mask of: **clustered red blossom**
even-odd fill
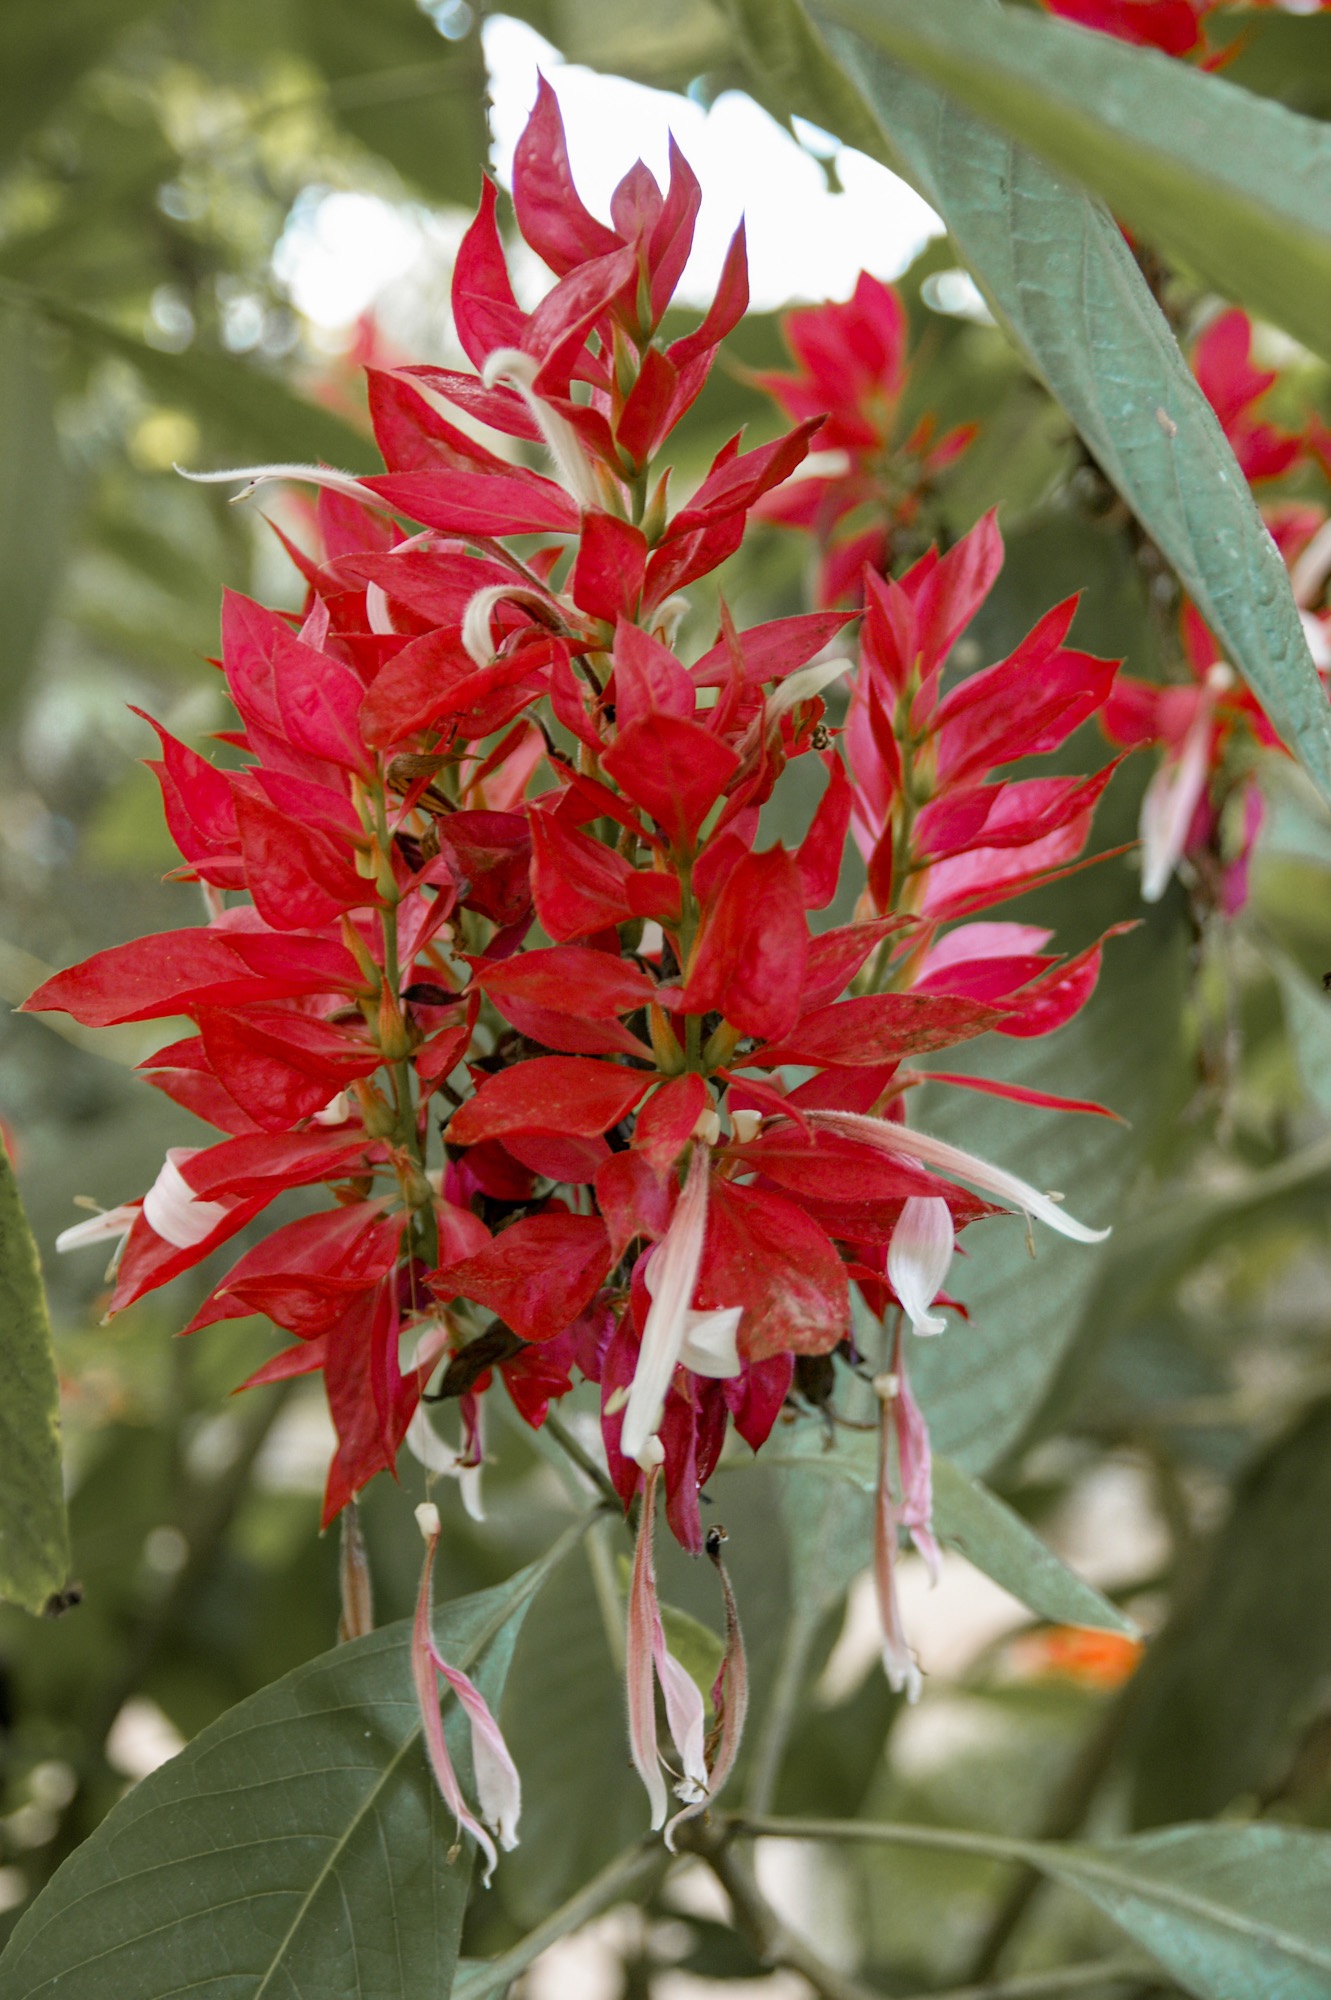
[[[1227,4],[1227,0],[1040,0],[1053,14],[1138,46],[1152,47],[1175,58],[1192,57],[1204,68],[1222,68],[1244,46],[1242,37],[1235,43],[1216,49],[1209,44],[1207,32],[1209,17]],[[1326,11],[1331,0],[1237,0],[1245,9],[1302,13]]]
[[[1199,907],[1233,917],[1246,903],[1251,859],[1264,814],[1251,751],[1283,751],[1283,745],[1257,699],[1239,680],[1195,607],[1185,601],[1180,610],[1179,657],[1188,681],[1162,685],[1119,675],[1101,713],[1109,738],[1126,747],[1157,745],[1164,754],[1144,797],[1141,823],[1143,896],[1156,901],[1181,863]],[[1252,325],[1243,311],[1229,308],[1213,320],[1193,346],[1192,368],[1226,435],[1242,472],[1254,490],[1307,471],[1331,478],[1331,434],[1316,412],[1309,412],[1299,432],[1285,431],[1257,413],[1278,377],[1252,364]],[[1312,658],[1325,683],[1331,666],[1331,613],[1324,602],[1331,565],[1331,511],[1310,501],[1265,500],[1262,514],[1287,566]]]
[[[833,651],[851,615],[827,610],[738,630],[723,607],[715,643],[689,663],[673,648],[685,591],[737,549],[752,511],[801,463],[820,427],[811,406],[789,433],[749,451],[731,439],[691,496],[675,496],[659,455],[747,304],[743,230],[731,245],[715,302],[695,331],[664,345],[657,332],[689,253],[700,189],[677,151],[665,193],[640,164],[619,185],[607,227],[575,195],[556,100],[544,84],[515,158],[516,221],[557,282],[531,314],[514,300],[489,185],[455,266],[453,313],[474,373],[427,367],[368,373],[381,475],[270,467],[249,477],[305,477],[317,486],[318,551],[295,551],[307,592],[295,618],[233,594],[223,607],[221,668],[239,719],[224,769],[157,728],[165,814],[209,921],[110,949],[48,981],[29,1002],[93,1025],[187,1017],[192,1031],[148,1059],[148,1080],[224,1136],[172,1151],[152,1190],[68,1236],[122,1235],[112,1313],[203,1261],[292,1189],[326,1187],[329,1203],[263,1233],[214,1284],[187,1331],[262,1313],[293,1339],[252,1381],[322,1373],[337,1437],[323,1508],[326,1523],[409,1442],[429,1467],[475,1472],[496,1375],[531,1426],[581,1378],[599,1386],[608,1479],[640,1516],[627,1644],[631,1743],[659,1826],[667,1813],[655,1704],[660,1683],[684,1812],[701,1809],[730,1769],[744,1713],[744,1657],[725,1572],[728,1644],[707,1733],[701,1695],[667,1649],[656,1599],[650,1534],[658,1496],[683,1547],[704,1548],[698,1501],[730,1428],[757,1450],[790,1396],[797,1362],[838,1351],[871,1374],[883,1413],[878,1572],[887,1670],[898,1687],[918,1682],[896,1605],[893,1561],[902,1530],[933,1560],[928,1435],[908,1382],[905,1329],[936,1334],[957,1233],[1004,1209],[1086,1242],[1098,1235],[1024,1180],[906,1122],[919,1062],[977,1035],[1042,1036],[1069,1020],[1094,989],[1101,946],[1058,959],[1047,931],[989,915],[1007,899],[1083,864],[1096,800],[1110,775],[1003,778],[1004,765],[1052,752],[1111,699],[1116,668],[1067,645],[1073,602],[1049,611],[1009,658],[957,681],[946,663],[1003,561],[994,519],[892,581],[868,571],[857,663]],[[431,1759],[447,1796],[472,1832],[438,1723],[437,1677],[455,1689],[472,1723],[483,1817],[507,1841],[517,1818],[517,1779],[479,1694],[433,1648],[427,1561],[413,1652]],[[760,844],[760,815],[790,763],[821,763],[825,788],[803,840]],[[866,888],[854,922],[811,928],[834,899],[851,837],[863,858]],[[1100,1107],[929,1070],[943,1082],[1072,1112]],[[463,1441],[447,1448],[426,1416],[423,1397],[458,1401]],[[851,1322],[852,1290],[884,1325],[880,1351],[861,1356]]]
[[[815,454],[796,477],[761,500],[756,511],[763,518],[812,533],[820,547],[817,600],[826,606],[859,601],[865,566],[885,574],[904,535],[917,520],[934,482],[967,449],[975,426],[958,427],[937,438],[935,421],[927,412],[906,432],[899,415],[909,373],[907,317],[897,292],[867,272],[861,273],[850,301],[791,311],[783,320],[783,334],[797,367],[793,373],[768,372],[755,378],[793,421],[824,416]]]

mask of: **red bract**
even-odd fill
[[[807,420],[827,417],[818,439],[820,462],[771,496],[760,509],[765,518],[814,532],[823,550],[819,592],[822,602],[835,603],[858,594],[863,566],[885,571],[898,536],[913,525],[937,477],[961,456],[975,432],[963,426],[936,438],[934,420],[924,415],[907,433],[898,416],[908,377],[908,323],[900,298],[891,287],[862,272],[850,301],[791,311],[783,320],[783,334],[798,368],[794,374],[768,373],[757,378],[791,418]]]
[[[699,1489],[718,1461],[730,1422],[755,1450],[776,1420],[797,1357],[850,1349],[852,1285],[874,1315],[898,1306],[926,1333],[957,1232],[1004,1209],[1086,1242],[1094,1233],[1014,1175],[902,1122],[914,1061],[989,1032],[1041,1035],[1072,1016],[1095,985],[1099,946],[1059,961],[1027,926],[950,923],[1079,862],[1108,769],[1087,778],[1004,774],[1004,765],[1053,751],[1108,699],[1115,668],[1066,645],[1074,605],[1052,610],[1007,660],[957,681],[952,649],[995,581],[1003,550],[993,518],[895,580],[869,574],[857,664],[829,652],[847,618],[829,611],[738,629],[722,603],[715,640],[692,663],[676,649],[681,590],[725,560],[755,509],[800,464],[827,409],[826,442],[854,457],[882,529],[884,451],[931,473],[964,442],[896,437],[905,330],[894,295],[866,278],[850,305],[791,320],[801,375],[775,383],[797,427],[754,450],[732,438],[674,507],[658,447],[693,399],[746,297],[741,233],[701,326],[665,347],[657,331],[689,252],[699,191],[677,152],[666,191],[635,166],[599,222],[575,196],[554,95],[544,86],[514,163],[517,222],[557,281],[531,314],[516,303],[488,187],[455,268],[454,311],[462,347],[478,368],[373,374],[370,410],[387,471],[364,479],[315,467],[321,549],[294,552],[307,595],[294,617],[230,595],[223,610],[223,669],[240,721],[217,764],[159,730],[167,822],[208,899],[209,923],[114,949],[51,979],[32,999],[94,1025],[182,1015],[192,1027],[149,1060],[154,1083],[225,1135],[211,1146],[174,1149],[149,1193],[61,1239],[125,1238],[113,1310],[194,1265],[290,1189],[327,1186],[333,1202],[252,1242],[194,1315],[195,1329],[259,1311],[296,1339],[252,1380],[322,1372],[337,1433],[325,1519],[408,1445],[434,1471],[480,1473],[484,1401],[496,1369],[533,1426],[579,1376],[600,1385],[606,1466],[626,1502],[662,1469],[667,1517],[681,1541],[700,1547]],[[761,813],[792,762],[813,754],[818,804],[798,846],[771,841]],[[867,865],[861,920],[813,934],[808,917],[835,899],[851,830]],[[461,1452],[434,1435],[421,1400],[429,1385],[463,1412]],[[637,1695],[651,1693],[650,1561],[641,1554]],[[730,1764],[734,1740],[708,1765],[688,1726],[695,1805]],[[477,424],[547,454],[540,471],[474,439]],[[928,1537],[927,1479],[914,1477],[904,1525]],[[742,1649],[730,1647],[730,1699],[740,1700]],[[851,682],[844,737],[828,705]],[[919,1465],[923,1419],[902,1430]]]

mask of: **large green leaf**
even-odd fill
[[[1324,2000],[1331,1989],[1331,1836],[1282,1827],[1250,1826],[1188,1826],[1117,1842],[1064,1848],[1046,1847],[1031,1853],[1043,1872],[1090,1898],[1167,1969],[1186,1991],[1204,2000]]]
[[[63,1867],[17,1928],[0,1963],[0,1988],[9,2000],[159,2000],[186,1987],[201,2000],[402,2000],[407,1994],[446,2000],[452,1981],[470,1876],[469,1842],[450,1864],[455,1827],[435,1788],[421,1743],[409,1663],[410,1626],[400,1623],[318,1657],[230,1711],[127,1797]],[[444,1656],[473,1675],[496,1708],[520,1624],[533,1595],[569,1542],[567,1535],[548,1555],[506,1583],[441,1607],[434,1628]],[[466,1767],[459,1712],[451,1701],[447,1721],[454,1755]]]
[[[0,10],[0,163],[5,163],[124,31],[141,18],[163,8],[166,0],[62,0],[59,6],[26,5],[24,0],[14,0]]]
[[[1239,297],[1316,350],[1331,355],[1331,134],[1320,121],[1300,116],[1208,72],[1020,8],[994,6],[990,0],[941,0],[922,8],[912,0],[810,0],[815,18],[840,24],[947,91],[957,101],[1105,198],[1127,221],[1190,264],[1223,294]]]
[[[24,690],[60,575],[64,520],[62,474],[49,379],[29,314],[0,308],[0,460],[5,470],[0,492],[0,601],[6,609],[0,636],[0,713],[10,711]]]
[[[1310,659],[1284,568],[1227,443],[1109,211],[1030,152],[857,35],[831,25],[820,42],[796,0],[726,0],[767,102],[807,115],[903,172],[942,216],[957,248],[1013,340],[1067,412],[1098,462],[1168,558],[1222,644],[1327,797],[1331,797],[1331,711]],[[911,7],[913,20],[935,19],[935,9]],[[1114,55],[1117,45],[1097,36],[1093,47]]]
[[[0,1144],[0,1596],[39,1613],[67,1582],[69,1554],[68,1534],[61,1479],[57,1380],[37,1251],[23,1210],[7,1152]]]
[[[1231,1515],[1217,1539],[1203,1573],[1155,1645],[1141,1678],[1133,1736],[1134,1810],[1137,1823],[1152,1825],[1222,1812],[1238,1797],[1278,1786],[1317,1714],[1331,1668],[1331,1548],[1324,1527],[1331,1510],[1331,1403],[1322,1402],[1261,1458],[1239,1485]]]
[[[1138,1629],[1117,1607],[1063,1563],[1015,1512],[979,1481],[972,1479],[951,1460],[940,1456],[934,1460],[935,1525],[942,1539],[984,1573],[1041,1616],[1052,1621],[1134,1635]]]
[[[305,50],[329,82],[330,105],[341,125],[434,199],[471,206],[477,198],[488,141],[485,112],[486,73],[478,33],[450,42],[434,26],[427,11],[412,0],[380,0],[371,8],[359,0],[300,0],[296,13],[297,34]]]

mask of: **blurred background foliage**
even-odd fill
[[[926,1380],[944,1446],[987,1466],[998,1490],[1155,1635],[1147,1652],[1045,1631],[954,1561],[941,1600],[917,1613],[931,1678],[920,1709],[902,1715],[865,1650],[856,1578],[866,1553],[849,1488],[737,1465],[716,1477],[758,1683],[749,1797],[797,1813],[880,1815],[1060,1834],[1252,1811],[1331,1829],[1331,1247],[1331,1020],[1320,982],[1331,961],[1331,825],[1292,763],[1264,759],[1268,812],[1249,911],[1227,929],[1193,925],[1181,890],[1114,956],[1096,1007],[1057,1038],[1040,1081],[1130,1109],[1126,1213],[1111,1247],[1030,1368],[1020,1349],[988,1360],[1006,1428],[996,1441],[983,1378]],[[452,359],[446,266],[488,155],[481,7],[384,0],[10,0],[0,27],[0,993],[16,1004],[47,970],[134,935],[190,921],[195,890],[160,879],[172,860],[132,703],[196,742],[226,722],[211,666],[223,583],[293,606],[297,580],[259,508],[181,481],[171,468],[292,458],[371,464],[357,364],[369,354]],[[0,1103],[50,1286],[63,1394],[79,1609],[47,1623],[0,1609],[0,1931],[134,1778],[241,1697],[332,1643],[337,1619],[336,1548],[316,1535],[327,1421],[303,1384],[228,1399],[275,1343],[259,1321],[176,1342],[198,1275],[101,1327],[96,1258],[54,1263],[49,1248],[79,1195],[110,1205],[142,1189],[191,1121],[131,1075],[157,1028],[89,1035],[53,1016],[0,1021]],[[902,279],[918,353],[908,413],[980,424],[979,440],[933,501],[922,528],[951,539],[1000,502],[1009,562],[972,640],[994,658],[1060,595],[1083,589],[1077,640],[1158,678],[1175,669],[1172,587],[1044,394],[955,289],[954,256],[940,239]],[[498,1952],[601,1868],[642,1826],[642,1805],[622,1746],[614,1630],[621,1541],[601,1528],[536,1604],[519,1645],[504,1718],[528,1790],[523,1842],[469,1922],[467,1955]],[[809,1862],[785,1890],[792,1913],[892,1993],[959,1976],[1017,1918],[1010,1871],[991,1863],[868,1850]],[[363,193],[410,214],[432,246],[422,274],[338,344],[292,306],[279,247],[292,220],[328,190]],[[742,82],[721,15],[701,0],[640,9],[600,0],[536,0],[516,12],[569,58],[708,99]],[[570,1499],[542,1444],[515,1424],[496,1439],[483,1526],[450,1501],[442,1580],[449,1596],[499,1580],[544,1546]],[[660,1902],[600,1933],[635,1997],[669,1967],[726,1982],[760,1970],[685,1875]],[[1331,19],[1248,18],[1232,78],[1317,116],[1331,115]],[[745,370],[780,363],[776,320],[757,313],[738,332],[686,435],[695,466],[738,426],[777,428]],[[1133,864],[1120,858],[1028,901],[1071,950],[1137,907]],[[722,579],[740,623],[802,606],[806,555],[794,537],[767,530]],[[417,1557],[406,1492],[373,1489],[362,1507],[382,1619],[410,1609]],[[1047,1890],[1023,1920],[1017,1963],[1056,1964],[1103,1943],[1101,1920]],[[1030,1170],[1039,1121],[979,1099],[968,1142]],[[1331,405],[1324,367],[1268,335],[1283,371],[1278,416]],[[710,1583],[674,1553],[663,1586],[681,1608],[715,1625]],[[1110,794],[1101,831],[1128,842],[1145,773],[1127,770]],[[1214,304],[1178,279],[1167,301],[1186,334]],[[303,502],[285,494],[268,509],[298,537]]]

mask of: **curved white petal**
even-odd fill
[[[964,1181],[1014,1210],[1036,1218],[1069,1239],[1084,1243],[1103,1242],[1111,1233],[1110,1229],[1095,1230],[1079,1222],[1051,1198],[1016,1176],[956,1146],[918,1130],[860,1113],[810,1110],[804,1114],[809,1123],[859,1139],[893,1155],[910,1158]]]
[[[86,1220],[71,1226],[60,1233],[55,1240],[55,1251],[61,1254],[97,1242],[113,1238],[123,1238],[132,1226],[139,1211],[138,1204],[126,1204],[89,1216]]]
[[[716,1379],[733,1378],[741,1372],[741,1363],[737,1347],[737,1332],[742,1313],[741,1307],[716,1309],[707,1313],[692,1311],[688,1314],[685,1336],[680,1358],[683,1365],[697,1374]]]
[[[180,1163],[193,1157],[200,1148],[170,1148],[153,1187],[144,1196],[142,1208],[145,1219],[157,1235],[177,1249],[191,1248],[204,1241],[226,1218],[229,1212],[225,1204],[201,1201],[189,1187],[180,1170]]]
[[[1184,849],[1194,813],[1205,788],[1210,759],[1212,716],[1209,703],[1203,703],[1188,730],[1178,760],[1166,760],[1154,774],[1143,797],[1140,816],[1142,851],[1141,895],[1150,904],[1161,899]]]
[[[172,470],[193,483],[218,483],[245,482],[243,490],[234,497],[238,501],[247,498],[262,485],[279,481],[295,481],[322,486],[384,513],[392,512],[383,499],[350,473],[326,466],[309,463],[283,462],[264,465],[233,468],[208,472],[194,472],[175,463]]]
[[[576,432],[533,388],[539,369],[535,359],[518,348],[499,348],[488,356],[482,370],[482,381],[489,389],[503,382],[519,395],[537,424],[561,478],[581,507],[594,508],[601,504],[592,473]]]
[[[929,1310],[948,1273],[955,1245],[955,1232],[947,1202],[940,1197],[909,1197],[893,1231],[888,1252],[887,1275],[917,1335],[937,1335],[945,1330],[946,1320]]]
[[[694,1146],[686,1179],[666,1234],[654,1253],[646,1275],[652,1299],[624,1415],[620,1447],[625,1457],[643,1462],[642,1455],[659,1427],[665,1399],[688,1332],[690,1304],[700,1268],[705,1235],[710,1161],[705,1147]]]

